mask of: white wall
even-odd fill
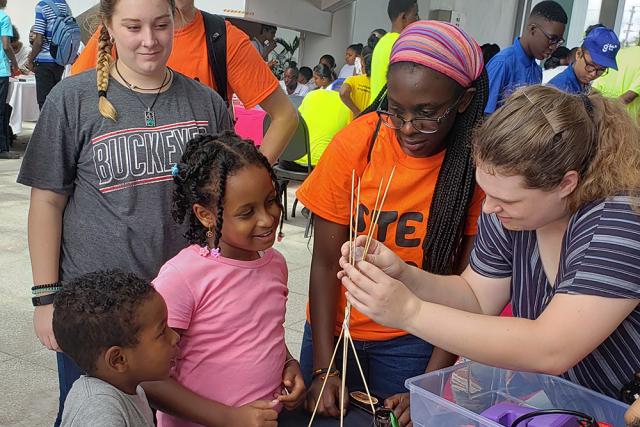
[[[336,60],[338,72],[344,61],[344,55],[346,47],[350,44],[351,38],[351,32],[353,17],[354,5],[352,4],[334,12],[332,20],[332,33],[330,37],[312,33],[304,33],[302,43],[299,66],[305,65],[312,68],[317,65],[321,56],[325,54],[332,54]]]
[[[322,54],[327,53],[332,54],[336,59],[339,69],[344,62],[344,50],[351,43],[365,43],[371,31],[377,28],[390,29],[390,23],[387,14],[387,8],[388,0],[356,0],[353,5],[345,7],[334,13],[331,36],[322,36],[310,33],[306,33],[300,61],[303,65],[314,66]],[[429,11],[433,9],[453,10],[462,14],[463,20],[461,27],[481,44],[488,43],[497,43],[503,48],[511,44],[513,40],[517,8],[517,0],[418,0],[420,17],[426,20],[429,16]]]
[[[16,26],[19,32],[21,39],[26,43],[28,39],[28,34],[31,27],[35,21],[35,6],[38,0],[8,0],[6,9],[5,10],[11,19],[12,23]]]
[[[344,63],[344,54],[347,46],[354,43],[360,43],[365,44],[372,30],[380,28],[390,31],[390,23],[387,12],[388,0],[356,0],[350,5],[344,7],[334,13],[332,24],[332,34],[328,37],[306,32],[301,57],[302,64],[312,67],[316,65],[320,57],[326,53],[333,55],[336,60],[338,71]],[[422,17],[428,11],[431,0],[418,0],[419,9]]]
[[[364,46],[372,30],[379,28],[389,31],[391,25],[388,17],[387,10],[388,0],[356,0],[355,4],[356,10],[356,14],[352,36],[352,43],[362,43]],[[418,0],[419,13],[422,19],[428,18],[428,13],[432,0]]]
[[[431,10],[440,9],[453,10],[462,13],[462,23],[461,28],[473,37],[481,45],[485,43],[496,43],[503,48],[513,43],[514,29],[516,20],[517,6],[517,0],[431,0]],[[428,14],[424,13],[421,16],[428,17]]]

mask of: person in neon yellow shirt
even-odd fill
[[[621,49],[618,53],[616,59],[618,66],[618,71],[611,70],[606,74],[594,81],[593,87],[602,93],[604,96],[613,98],[617,97],[626,107],[629,113],[636,121],[640,126],[640,45]]]
[[[364,58],[364,69],[365,73],[360,75],[355,75],[347,78],[344,82],[339,91],[340,97],[343,103],[351,110],[349,122],[356,118],[358,115],[370,105],[370,79],[371,55],[366,55]]]
[[[314,90],[307,94],[299,108],[299,112],[306,123],[309,133],[310,142],[311,162],[312,166],[315,166],[336,133],[343,129],[350,122],[350,111],[343,103],[337,91],[323,90]],[[304,170],[306,171],[307,160],[305,155],[303,158],[296,160],[295,164],[304,165]]]
[[[388,7],[388,14],[392,24],[391,31],[383,36],[377,43],[373,52],[370,83],[371,89],[370,101],[375,100],[386,83],[387,73],[391,50],[395,42],[404,28],[410,24],[419,20],[418,7],[417,0],[389,0]]]

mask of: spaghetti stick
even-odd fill
[[[340,427],[344,426],[344,412],[345,407],[344,403],[345,399],[346,388],[347,366],[348,342],[348,336],[349,332],[348,325],[349,308],[348,305],[345,309],[345,318],[343,326],[343,349],[342,378],[340,400]]]
[[[364,250],[363,256],[365,259],[368,252],[369,246],[371,242],[373,237],[373,233],[372,231],[375,226],[377,226],[378,221],[388,193],[390,186],[396,168],[395,164],[388,179],[386,188],[381,201],[380,206],[376,213],[374,221],[372,224],[369,235],[368,235]]]
[[[354,353],[355,358],[365,389],[366,390],[370,405],[371,405],[372,413],[375,414],[375,408],[373,404],[373,400],[369,390],[365,376],[359,360],[355,346],[351,337],[349,333],[348,338],[348,339],[351,344],[352,349]]]
[[[354,240],[353,217],[353,203],[354,199],[355,181],[355,168],[352,172],[351,188],[350,209],[349,232],[349,244],[350,252],[353,247],[354,250]]]
[[[327,372],[323,381],[323,383],[316,403],[310,420],[308,426],[311,427],[314,419],[325,387],[329,377],[329,372]],[[340,341],[344,333],[344,329],[342,329],[340,333],[331,358],[329,365],[328,370],[330,370],[333,363],[339,347]]]

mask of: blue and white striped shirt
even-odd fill
[[[474,271],[486,277],[500,278],[511,277],[511,300],[514,316],[535,320],[544,310],[555,294],[572,294],[591,295],[611,298],[640,299],[640,216],[630,206],[631,199],[622,195],[585,205],[571,217],[562,245],[559,267],[555,287],[549,283],[542,265],[535,231],[512,231],[505,229],[495,215],[482,214],[479,220],[479,228],[470,262]],[[640,371],[640,308],[636,308],[600,346],[561,376],[569,380],[614,398],[619,398],[620,388],[634,377],[634,373]]]
[[[50,53],[50,42],[53,30],[53,25],[56,19],[56,15],[53,10],[43,1],[39,1],[35,8],[35,17],[34,32],[43,35],[42,49],[35,59],[35,62],[56,62]],[[62,14],[65,16],[71,15],[70,9],[65,0],[53,0]]]

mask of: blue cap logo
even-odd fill
[[[584,39],[582,47],[588,51],[594,63],[602,67],[617,69],[616,56],[620,48],[620,42],[614,31],[605,27],[599,27],[592,30]]]

